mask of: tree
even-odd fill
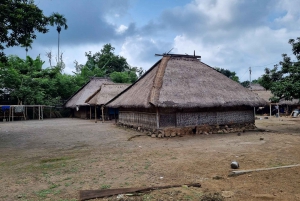
[[[35,5],[33,0],[1,0],[0,7],[0,52],[0,61],[6,62],[7,60],[3,51],[5,47],[9,47],[18,46],[22,44],[24,45],[28,42],[32,42],[33,39],[36,39],[35,31],[42,33],[46,33],[49,31],[46,27],[49,23],[49,18],[44,15],[42,10]]]
[[[26,40],[24,44],[21,44],[21,47],[25,47],[26,55],[27,58],[28,48],[32,49],[31,43],[32,45],[33,40],[29,38],[29,39]]]
[[[62,15],[56,12],[57,13],[53,13],[50,17],[50,22],[51,26],[57,25],[57,29],[56,29],[58,33],[58,64],[60,61],[59,57],[60,59],[59,48],[60,36],[61,28],[64,27],[65,31],[68,27],[67,23],[67,19],[63,16],[65,15]]]
[[[239,78],[233,70],[233,72],[229,70],[221,68],[216,67],[215,70],[221,73],[231,79],[239,83]]]
[[[277,101],[281,99],[289,100],[296,99],[300,99],[300,43],[300,36],[296,40],[292,39],[288,40],[292,47],[292,51],[295,56],[297,60],[296,62],[292,62],[291,58],[286,54],[282,54],[282,61],[280,62],[281,68],[278,68],[278,65],[275,65],[273,69],[266,68],[265,73],[261,78],[261,85],[267,89],[270,89],[274,96],[272,99],[273,101]]]
[[[108,76],[113,72],[123,72],[130,69],[129,65],[124,57],[117,55],[114,54],[114,52],[115,48],[110,45],[112,44],[105,44],[102,49],[94,54],[90,52],[86,53],[87,60],[86,65],[89,69],[93,70],[94,68],[98,68],[104,71],[107,76]]]

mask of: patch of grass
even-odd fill
[[[48,196],[46,195],[52,194],[52,190],[48,189],[45,189],[41,190],[37,192],[36,193],[37,196],[42,198],[46,198]]]
[[[67,187],[71,185],[73,183],[69,182],[66,182],[65,185],[65,187]]]
[[[147,170],[150,166],[152,164],[148,161],[147,161],[145,167],[143,168]]]
[[[55,162],[68,160],[72,158],[69,157],[60,157],[56,158],[53,158],[43,159],[39,162],[42,163],[51,163]]]
[[[108,185],[104,184],[101,186],[101,189],[108,189],[112,186],[110,185]]]
[[[52,189],[56,188],[60,186],[60,184],[56,184],[52,183],[49,188]]]

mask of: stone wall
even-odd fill
[[[145,134],[154,138],[157,137],[157,138],[174,137],[178,136],[181,137],[185,135],[202,135],[219,134],[236,133],[240,133],[256,129],[256,126],[252,123],[235,124],[227,125],[204,125],[198,126],[176,127],[172,127],[161,129],[152,129],[139,126],[130,125],[128,124],[124,124],[119,122],[117,125],[121,127],[127,128],[138,131],[139,132],[145,133]]]

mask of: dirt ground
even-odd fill
[[[200,182],[202,186],[201,188],[189,187],[185,186],[155,191],[137,196],[123,196],[122,200],[286,200],[300,200],[300,167],[254,172],[234,177],[229,177],[231,161],[237,160],[240,165],[240,170],[275,167],[285,165],[300,164],[300,119],[282,117],[256,120],[256,126],[269,132],[254,131],[242,133],[239,137],[237,133],[225,134],[199,135],[159,139],[146,136],[140,136],[128,141],[128,138],[141,133],[116,127],[113,123],[96,123],[90,120],[70,119],[53,119],[41,121],[0,122],[0,200],[47,200],[74,201],[79,199],[79,190],[106,189],[136,187],[144,187],[183,184]],[[96,200],[118,200],[115,196]]]

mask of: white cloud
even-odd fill
[[[128,28],[128,27],[124,25],[120,25],[116,30],[117,33],[120,34],[124,33]]]

